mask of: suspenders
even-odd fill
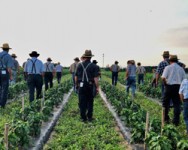
[[[46,72],[49,71],[50,73],[49,65],[51,65],[46,63]]]
[[[86,77],[87,82],[89,82],[88,76],[86,71],[89,66],[91,63],[89,63],[85,68],[84,65],[81,63],[83,69],[82,82],[84,82],[84,74]]]
[[[35,62],[36,64],[37,58],[33,63],[33,60],[31,60],[32,64],[32,68],[31,73],[36,74],[36,69]],[[33,68],[34,70],[35,72],[33,72]]]
[[[1,69],[6,69],[6,65],[5,68],[2,60],[5,55],[7,55],[8,54],[4,54],[4,55],[2,55],[0,59],[1,65]]]

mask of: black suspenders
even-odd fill
[[[33,68],[34,70],[36,75],[36,68],[35,64],[37,60],[37,59],[33,62],[31,59],[32,63],[32,68],[31,73],[33,73]]]

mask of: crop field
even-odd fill
[[[97,95],[94,101],[94,120],[91,122],[82,122],[80,118],[78,104],[78,95],[74,92],[71,93],[64,107],[60,107],[63,103],[65,95],[71,90],[72,86],[71,75],[66,71],[59,86],[54,80],[54,87],[45,92],[44,97],[29,104],[27,83],[22,81],[9,88],[9,103],[7,104],[5,109],[0,109],[0,149],[18,150],[37,149],[36,142],[44,133],[41,133],[45,125],[53,120],[54,111],[62,109],[60,116],[57,119],[57,123],[54,123],[51,131],[45,136],[45,140],[40,148],[46,150],[61,150],[65,149],[70,150],[116,150],[133,149],[138,143],[143,150],[145,145],[148,149],[155,150],[163,149],[161,150],[184,150],[188,149],[187,135],[185,133],[185,123],[181,114],[181,124],[177,127],[170,124],[162,126],[161,117],[162,107],[160,104],[160,88],[151,88],[151,74],[148,74],[145,79],[145,84],[137,86],[136,98],[133,100],[130,96],[126,94],[125,89],[124,72],[120,72],[119,77],[119,81],[116,87],[111,85],[111,72],[103,72],[100,82],[100,87],[106,98],[109,103],[115,111],[123,126],[129,129],[130,137],[130,141],[127,141],[126,135],[122,132],[115,119],[107,107],[100,95]],[[148,130],[146,130],[146,114],[149,114]],[[7,135],[5,133],[5,123],[9,127]],[[172,111],[170,111],[170,116],[172,117]]]

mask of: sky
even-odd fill
[[[96,55],[91,59],[96,59],[99,66],[111,65],[117,60],[120,66],[125,67],[127,60],[133,59],[137,62],[141,62],[145,66],[151,65],[152,66],[158,65],[161,60],[163,51],[170,51],[170,54],[176,54],[180,60],[188,66],[188,0],[52,0],[0,0],[1,7],[0,12],[0,46],[7,41],[12,49],[9,53],[15,53],[18,57],[17,59],[21,65],[29,56],[32,51],[36,51],[40,54],[39,58],[44,62],[50,56],[54,63],[59,62],[64,66],[69,66],[75,57],[80,57],[86,49],[91,49],[93,54]]]

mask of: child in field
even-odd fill
[[[184,79],[181,84],[180,87],[179,91],[181,102],[182,100],[183,106],[183,112],[185,124],[186,124],[187,134],[188,136],[188,79]]]

